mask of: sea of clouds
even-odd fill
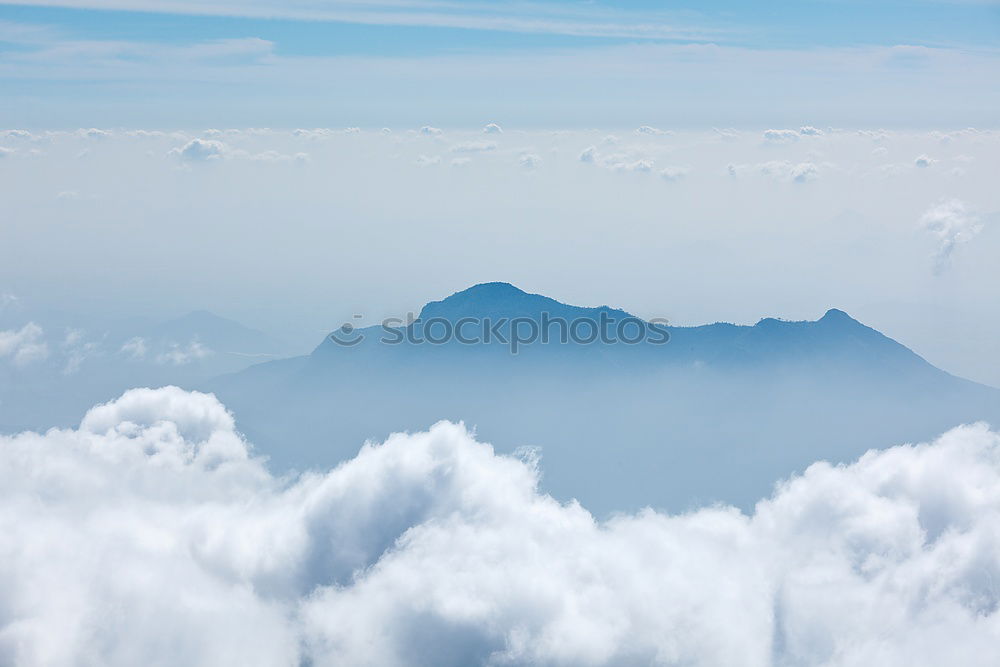
[[[363,445],[356,457],[333,469],[277,479],[236,430],[233,417],[213,396],[171,387],[135,390],[89,411],[76,429],[0,437],[0,665],[650,665],[994,665],[1000,632],[1000,436],[982,424],[958,427],[930,443],[870,452],[849,466],[816,463],[800,476],[783,482],[747,516],[732,507],[710,507],[677,516],[649,510],[600,522],[577,503],[562,504],[538,492],[539,460],[498,455],[459,425],[441,422],[428,431]]]

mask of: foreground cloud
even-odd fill
[[[767,665],[778,664],[891,665],[990,664],[1000,637],[1000,498],[1000,436],[979,425],[955,429],[934,443],[872,452],[850,466],[815,465],[758,505],[752,517],[722,506],[673,517],[650,511],[599,522],[576,503],[563,505],[538,492],[536,462],[498,455],[456,425],[441,422],[426,433],[392,436],[384,445],[365,444],[356,457],[332,471],[275,479],[236,432],[232,416],[212,396],[167,388],[134,390],[87,413],[78,429],[0,438],[0,664],[368,665],[605,664]]]

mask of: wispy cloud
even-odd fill
[[[189,119],[202,112],[206,123],[220,117],[250,118],[282,99],[299,101],[269,123],[294,125],[330,122],[330,114],[317,111],[336,101],[337,124],[352,125],[365,118],[384,124],[496,120],[496,111],[514,99],[520,102],[503,116],[505,126],[554,118],[578,127],[596,117],[625,120],[639,113],[656,118],[659,125],[682,123],[776,125],[804,118],[814,125],[787,131],[788,136],[812,136],[813,128],[833,123],[847,113],[860,124],[890,124],[905,116],[909,123],[990,122],[984,110],[996,107],[996,91],[979,83],[996,77],[1000,54],[994,50],[922,49],[919,80],[892,60],[893,47],[850,47],[786,50],[727,45],[723,39],[710,44],[630,40],[628,44],[582,43],[566,48],[455,51],[445,49],[410,55],[319,52],[306,55],[254,36],[181,42],[81,38],[70,25],[47,31],[7,25],[7,39],[20,46],[0,51],[0,81],[34,82],[39,92],[4,111],[9,124],[30,125],[39,111],[51,116],[121,94],[115,83],[150,90],[149,100],[120,107],[101,103],[99,117],[114,117],[113,126],[178,117],[156,100],[169,99],[168,107],[187,107]],[[763,70],[773,73],[774,90],[748,89],[743,83]],[[94,84],[87,95],[70,95],[63,84],[68,81]],[[657,126],[646,125],[639,135],[653,139]],[[123,114],[135,114],[136,120],[121,120]],[[640,110],[629,100],[644,100]],[[208,93],[225,87],[226,95]],[[64,124],[80,122],[66,117]]]
[[[547,2],[509,3],[406,1],[389,1],[299,0],[294,2],[217,0],[207,3],[190,0],[15,0],[9,4],[83,9],[173,13],[199,16],[217,16],[335,22],[374,25],[453,28],[476,30],[652,40],[702,40],[717,39],[725,33],[718,28],[688,24],[665,12],[627,11],[583,3],[570,5]]]
[[[0,358],[10,357],[15,365],[22,366],[46,359],[50,352],[47,344],[43,339],[43,329],[34,323],[29,323],[17,330],[0,331]]]
[[[178,366],[185,365],[212,355],[212,351],[195,339],[185,345],[174,343],[169,344],[166,350],[157,355],[156,362],[160,364]]]

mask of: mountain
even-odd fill
[[[462,420],[504,453],[535,446],[541,457],[544,489],[562,500],[574,498],[603,513],[649,505],[674,510],[705,502],[723,501],[745,506],[767,493],[773,482],[818,459],[848,461],[870,448],[929,438],[961,422],[1000,419],[1000,391],[957,378],[931,365],[906,347],[833,308],[817,321],[791,322],[766,317],[751,327],[722,323],[687,328],[644,322],[620,309],[574,307],[500,282],[475,286],[424,306],[417,321],[332,333],[309,355],[260,364],[204,384],[233,410],[240,427],[277,468],[327,467],[353,455],[364,439],[379,440],[394,431],[423,429],[440,419]],[[586,330],[603,326],[612,333],[644,331],[638,342],[587,342]],[[511,349],[518,328],[523,339],[547,322],[553,334],[546,343],[537,336]],[[563,323],[577,327],[578,336],[561,337]],[[456,340],[457,324],[464,320],[464,342]]]
[[[198,341],[224,359],[235,357],[254,359],[280,356],[287,351],[287,345],[262,332],[205,310],[198,310],[177,318],[156,324],[138,332],[142,336],[168,345],[180,341]]]

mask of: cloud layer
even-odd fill
[[[90,410],[78,429],[0,438],[0,662],[7,664],[365,665],[597,664],[785,664],[886,665],[989,664],[1000,636],[1000,437],[983,426],[959,427],[930,444],[871,452],[850,466],[815,465],[759,503],[752,517],[722,506],[673,517],[650,511],[599,522],[577,504],[562,505],[537,491],[537,461],[499,456],[459,426],[442,422],[425,433],[394,436],[382,445],[365,444],[355,458],[328,472],[275,479],[235,431],[233,417],[212,396],[169,388],[132,390],[116,401]]]

